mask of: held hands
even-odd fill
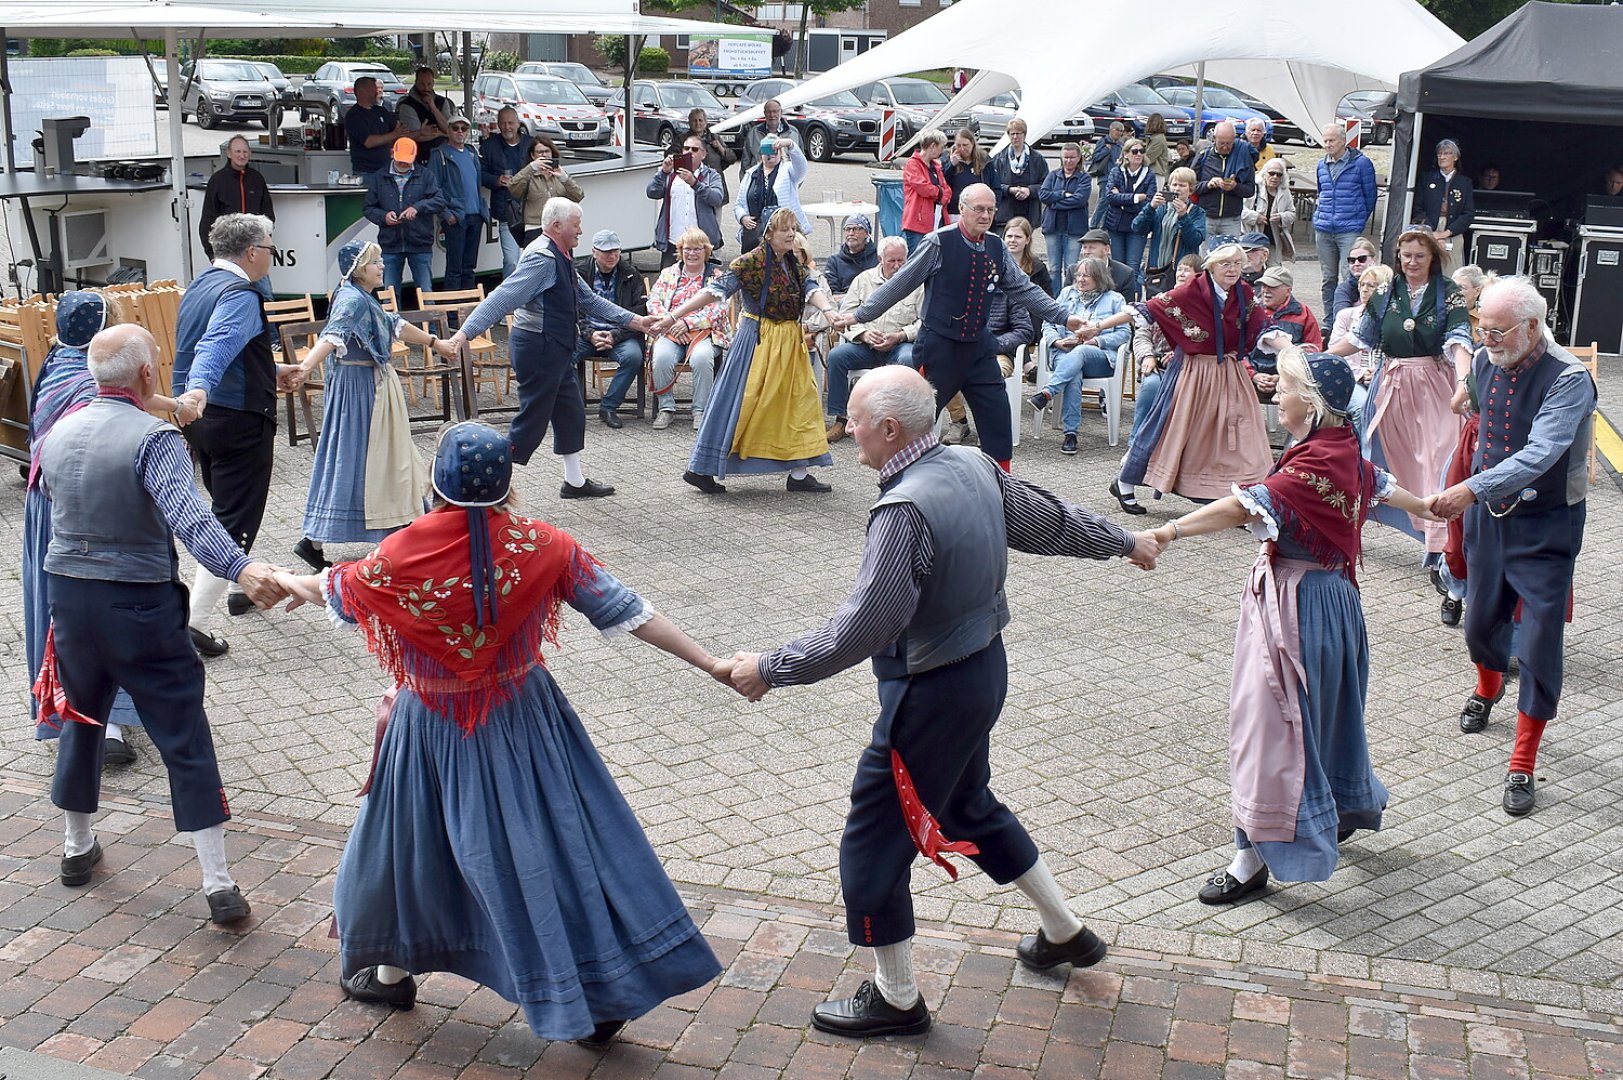
[[[732,665],[730,679],[732,687],[751,702],[757,702],[765,696],[770,687],[760,676],[758,668],[759,653],[737,652],[731,661],[722,661]]]
[[[1476,495],[1468,485],[1462,482],[1451,487],[1431,497],[1427,502],[1430,513],[1440,520],[1452,520],[1460,516],[1464,510],[1476,501]]]
[[[656,337],[666,335],[674,321],[669,314],[660,316],[644,315],[635,317],[630,324],[632,329],[649,336]]]
[[[278,582],[276,576],[278,572],[274,567],[262,562],[252,562],[239,573],[238,582],[246,594],[258,608],[267,610],[289,594]]]
[[[1459,382],[1450,401],[1451,411],[1457,415],[1467,416],[1471,411],[1468,387],[1464,382]]]
[[[838,312],[828,315],[828,323],[831,329],[842,332],[854,325],[856,321],[853,313],[845,312]]]
[[[459,330],[453,337],[445,339],[438,339],[434,349],[444,358],[448,360],[454,360],[458,358],[467,343],[467,339],[464,333]]]
[[[1158,558],[1166,546],[1166,542],[1159,536],[1157,531],[1142,531],[1132,534],[1134,545],[1133,552],[1127,556],[1129,563],[1144,570],[1152,570],[1156,568]]]
[[[177,424],[183,427],[200,418],[206,408],[207,396],[205,391],[199,388],[188,391],[180,396],[176,401],[177,410],[176,415]]]
[[[297,391],[307,380],[308,374],[301,364],[276,364],[276,384],[278,391],[289,392]]]

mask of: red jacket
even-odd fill
[[[905,163],[903,174],[904,205],[902,219],[902,230],[922,233],[929,232],[935,228],[934,207],[938,205],[942,208],[941,225],[953,221],[950,204],[952,192],[939,160],[928,164],[917,150]]]

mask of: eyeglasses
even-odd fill
[[[1501,344],[1509,337],[1517,332],[1521,327],[1517,326],[1505,330],[1493,329],[1480,329],[1482,337],[1485,342],[1496,346]]]
[[[1370,261],[1371,256],[1367,255],[1353,255],[1348,257],[1347,262],[1351,265],[1361,264]]]
[[[995,211],[995,206],[983,205],[973,205],[961,207],[963,213],[971,213],[985,215],[993,214]]]
[[[269,252],[274,253],[276,249],[273,245],[261,244],[254,244],[253,247],[257,249]]]

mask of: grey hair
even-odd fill
[[[123,332],[114,336],[127,338],[122,344],[115,348],[109,347],[109,331],[104,330],[92,339],[87,349],[87,367],[98,387],[109,388],[131,388],[135,386],[142,366],[154,362],[155,356],[148,337],[138,333]]]
[[[1266,132],[1266,122],[1260,117],[1250,117],[1245,124],[1248,133],[1253,127]]]
[[[1209,251],[1202,264],[1203,268],[1209,270],[1217,263],[1238,258],[1244,258],[1245,250],[1238,243],[1231,243],[1220,246]]]
[[[1497,280],[1497,276],[1483,270],[1475,264],[1465,264],[1455,270],[1452,276],[1455,283],[1461,286],[1481,290],[1492,280]]]
[[[1508,305],[1510,312],[1517,321],[1537,319],[1541,328],[1547,335],[1548,303],[1528,277],[1519,275],[1500,278],[1486,284],[1479,298],[1479,305],[1486,307],[1490,300],[1497,300]]]
[[[918,141],[921,148],[931,145],[945,145],[946,139],[945,133],[941,129],[929,128],[920,133]]]
[[[1089,277],[1101,293],[1110,291],[1113,281],[1110,271],[1108,261],[1100,257],[1095,256],[1080,259],[1073,270],[1073,282],[1079,280],[1084,273]]]
[[[1452,139],[1443,139],[1437,143],[1434,152],[1439,154],[1445,151],[1450,151],[1458,158],[1463,157],[1458,143]]]
[[[873,427],[887,418],[895,419],[908,440],[922,436],[934,426],[937,413],[934,388],[921,376],[917,378],[896,378],[893,374],[874,381],[866,395],[866,424]],[[858,385],[885,371],[885,366],[873,370],[859,381]]]
[[[270,218],[255,214],[227,214],[216,219],[209,232],[209,242],[218,257],[240,261],[255,245],[267,242],[272,235],[274,224]]]
[[[1346,417],[1331,410],[1312,374],[1304,352],[1300,347],[1292,345],[1284,348],[1277,354],[1277,373],[1282,387],[1285,380],[1289,380],[1298,387],[1297,396],[1309,405],[1312,411],[1314,429],[1324,426],[1343,426]]]
[[[548,200],[543,209],[541,224],[543,230],[551,227],[555,224],[574,218],[579,218],[583,212],[579,203],[564,197],[558,196]]]
[[[1348,252],[1361,249],[1367,251],[1378,258],[1379,256],[1379,247],[1370,239],[1366,237],[1360,236],[1354,240]]]
[[[882,238],[879,243],[877,249],[877,253],[882,257],[889,250],[894,247],[899,246],[905,250],[906,246],[906,242],[905,238],[899,235],[889,235]]]

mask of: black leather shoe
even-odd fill
[[[252,600],[244,593],[230,592],[227,596],[227,611],[232,616],[240,616],[255,610],[255,606]]]
[[[624,425],[615,412],[607,409],[600,409],[599,416],[602,423],[607,427],[614,429],[622,429]]]
[[[207,658],[215,658],[226,654],[229,650],[229,644],[223,639],[205,632],[195,627],[188,627],[190,637],[194,647],[200,656]]]
[[[787,479],[786,490],[790,492],[811,493],[828,493],[833,490],[831,485],[818,480],[809,473],[806,477],[798,479],[791,476]]]
[[[1441,572],[1438,566],[1432,566],[1429,570],[1429,579],[1432,586],[1439,595],[1446,597],[1449,595],[1447,587],[1442,581]]]
[[[706,494],[725,494],[727,490],[724,485],[711,476],[689,470],[684,472],[683,478],[685,482]]]
[[[898,1009],[887,1002],[872,981],[863,981],[853,998],[822,1003],[813,1008],[812,1023],[817,1029],[836,1035],[864,1038],[897,1035],[913,1035],[925,1033],[931,1027],[931,1017],[921,997],[908,1009]]]
[[[1066,432],[1063,437],[1061,448],[1061,453],[1067,455],[1075,455],[1078,451],[1078,434],[1075,432]]]
[[[1269,878],[1269,871],[1265,865],[1251,879],[1242,882],[1230,876],[1226,870],[1214,874],[1199,892],[1197,898],[1201,903],[1209,905],[1225,905],[1235,903],[1247,897],[1262,891]]]
[[[1050,942],[1040,928],[1036,934],[1023,936],[1017,945],[1017,955],[1022,965],[1033,970],[1044,971],[1068,962],[1074,967],[1090,967],[1102,960],[1107,954],[1107,946],[1088,927],[1083,927],[1072,939],[1061,943]]]
[[[1534,809],[1535,781],[1532,775],[1519,772],[1509,772],[1505,778],[1502,805],[1508,815],[1517,817],[1526,815]]]
[[[210,921],[218,925],[228,924],[246,919],[251,913],[251,907],[248,902],[242,895],[238,886],[227,889],[222,889],[206,896],[210,909]]]
[[[1504,688],[1502,685],[1498,695],[1491,699],[1486,698],[1474,692],[1464,707],[1460,716],[1459,724],[1461,732],[1469,734],[1482,732],[1488,724],[1493,706],[1504,698]]]
[[[591,1035],[575,1040],[578,1045],[594,1048],[600,1048],[608,1046],[626,1023],[625,1019],[597,1022]]]
[[[377,981],[377,967],[365,967],[348,978],[341,979],[341,986],[348,997],[363,1003],[384,1004],[407,1011],[414,1007],[417,988],[414,978],[408,975],[402,982],[390,985]]]
[[[137,759],[137,755],[124,739],[108,739],[104,743],[104,751],[103,766],[131,766]]]
[[[1452,597],[1445,596],[1442,600],[1440,616],[1442,625],[1452,627],[1458,626],[1461,622],[1463,610],[1463,601]]]
[[[1147,513],[1147,509],[1137,501],[1135,494],[1125,493],[1121,490],[1118,481],[1113,480],[1109,486],[1109,492],[1118,502],[1123,511],[1132,515],[1142,515]]]
[[[1344,843],[1352,837],[1358,830],[1355,828],[1339,828],[1337,834],[1337,841],[1338,845]]]
[[[593,498],[614,495],[615,489],[612,485],[600,484],[588,477],[581,485],[572,485],[565,481],[560,487],[560,497],[566,499]]]
[[[332,564],[324,557],[324,553],[308,538],[302,538],[293,548],[294,554],[317,572],[330,568]]]
[[[83,886],[91,880],[93,867],[101,861],[104,852],[98,840],[95,840],[90,851],[74,856],[64,856],[61,860],[60,871],[61,881],[64,886]]]

